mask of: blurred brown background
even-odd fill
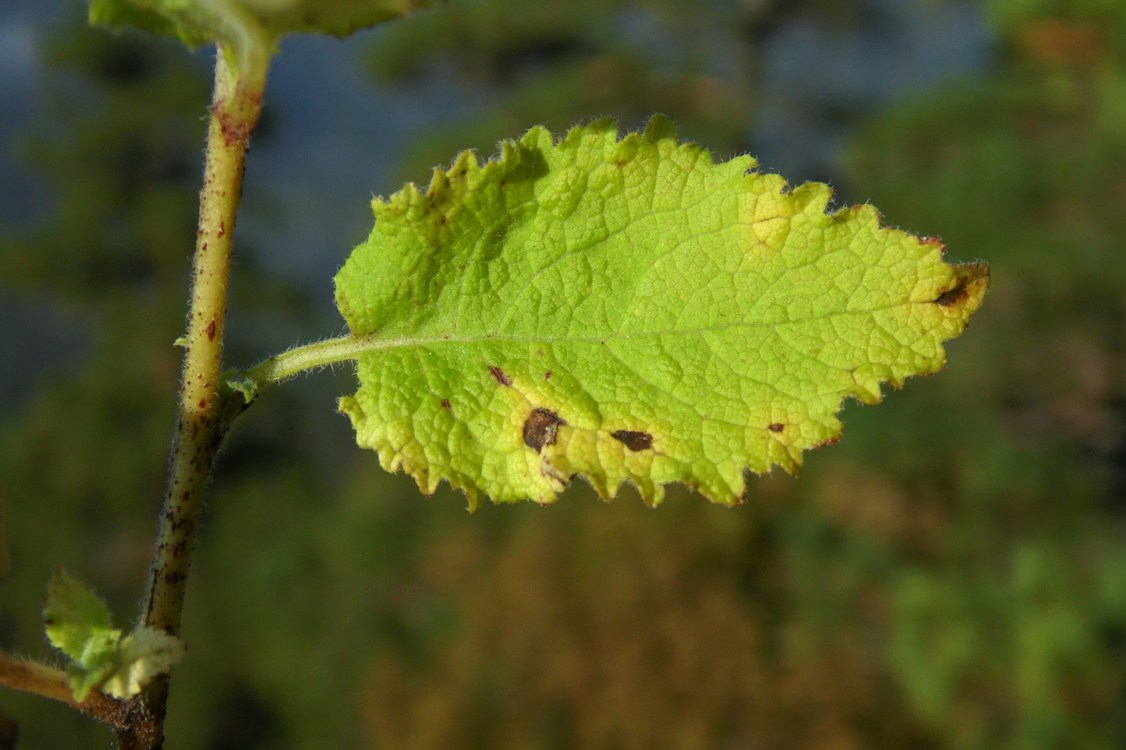
[[[809,455],[802,477],[753,477],[746,506],[726,510],[678,490],[655,512],[629,492],[605,506],[580,481],[554,506],[487,507],[471,518],[448,490],[423,499],[408,479],[381,473],[375,456],[358,450],[332,399],[352,389],[351,372],[321,373],[267,393],[237,424],[214,481],[187,601],[188,656],[173,685],[168,748],[932,748],[969,749],[1126,748],[1126,6],[1116,0],[636,0],[454,0],[427,13],[349,40],[287,41],[272,75],[264,122],[251,151],[233,287],[229,361],[243,366],[289,345],[337,333],[343,325],[331,306],[331,275],[370,228],[369,195],[388,194],[468,146],[492,154],[496,141],[541,122],[556,130],[607,113],[631,130],[660,110],[722,158],[747,150],[790,179],[832,182],[840,205],[872,201],[891,224],[945,239],[950,257],[993,264],[993,290],[941,375],[911,381],[877,408],[846,404],[843,442]],[[0,139],[0,491],[13,568],[0,585],[0,646],[46,659],[40,612],[49,571],[60,564],[96,585],[127,626],[143,588],[174,414],[178,354],[200,169],[209,59],[170,42],[87,30],[77,3],[13,0],[0,14]],[[108,747],[109,733],[57,705],[3,691],[0,711],[21,723],[23,748]]]

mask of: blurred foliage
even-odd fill
[[[41,92],[47,115],[26,138],[26,154],[54,188],[53,212],[40,228],[3,239],[0,266],[5,292],[16,292],[44,306],[64,308],[68,322],[81,321],[81,355],[81,366],[45,371],[32,397],[5,420],[0,435],[0,491],[5,495],[13,571],[1,585],[0,627],[4,648],[47,654],[40,615],[51,569],[61,565],[80,572],[108,595],[120,619],[132,616],[147,567],[156,502],[161,491],[176,390],[177,354],[168,345],[180,327],[194,217],[196,156],[203,131],[198,115],[207,98],[206,85],[182,55],[168,55],[168,48],[127,38],[110,45],[97,34],[82,29],[58,35],[44,53],[59,72]],[[67,709],[5,694],[4,706],[35,706],[37,713],[13,710],[29,746],[106,745],[109,734]]]
[[[747,43],[770,3],[722,1],[690,4],[679,0],[573,0],[569,2],[522,3],[511,0],[478,0],[441,5],[399,27],[372,50],[371,67],[377,79],[409,87],[452,74],[482,103],[474,115],[435,129],[416,140],[403,158],[404,179],[418,179],[419,170],[448,162],[453,154],[472,146],[488,157],[499,140],[518,136],[535,123],[561,134],[581,120],[611,114],[631,130],[642,125],[654,111],[665,113],[679,125],[681,137],[699,140],[723,155],[746,151],[746,129],[754,114],[753,79],[757,61]]]
[[[4,405],[5,419],[0,428],[0,495],[3,499],[13,570],[0,584],[0,644],[19,652],[48,655],[40,616],[51,570],[60,565],[80,573],[107,596],[119,621],[130,619],[143,590],[174,420],[180,355],[171,343],[182,331],[200,177],[198,159],[205,130],[208,83],[206,64],[189,59],[177,45],[127,34],[113,39],[76,19],[43,49],[52,72],[40,92],[44,114],[24,140],[23,153],[53,187],[52,213],[42,225],[29,231],[0,231],[0,292],[36,306],[75,327],[73,349],[53,357],[63,364],[38,366],[36,345],[49,348],[36,331],[27,332],[29,368],[39,367],[37,387],[25,402]],[[20,718],[24,736],[32,746],[62,747],[106,745],[108,733],[65,708],[7,692],[0,700]],[[290,416],[259,423],[230,444],[228,470],[236,475],[263,453],[285,461],[295,447],[281,436],[311,421],[296,406]],[[233,285],[243,291],[234,313],[256,308],[281,319],[303,312],[298,293],[256,273],[253,263],[243,259],[236,270]],[[253,339],[255,357],[268,330],[257,330]],[[247,346],[237,338],[231,345],[236,353]],[[319,471],[310,463],[304,473]]]
[[[630,492],[608,507],[578,486],[553,507],[486,507],[471,519],[448,491],[426,500],[402,477],[383,476],[326,404],[349,385],[323,377],[268,393],[238,423],[214,481],[186,606],[187,656],[173,684],[169,748],[728,747],[791,748],[1117,748],[1126,746],[1126,278],[1126,213],[1126,60],[1119,3],[995,0],[998,58],[987,78],[920,95],[874,115],[854,141],[843,191],[878,205],[892,223],[943,237],[953,257],[993,263],[993,290],[967,335],[952,344],[950,367],[872,410],[849,404],[843,442],[810,457],[803,478],[754,477],[745,507],[723,510],[681,490],[650,512]],[[0,284],[72,312],[88,345],[78,367],[46,373],[33,396],[0,425],[0,479],[14,569],[0,584],[0,644],[23,653],[45,654],[38,614],[51,568],[63,564],[105,592],[123,622],[142,590],[172,419],[179,356],[168,344],[180,333],[193,228],[207,73],[172,45],[74,30],[55,38],[50,117],[29,136],[28,154],[56,187],[55,212],[39,231],[1,237]],[[662,109],[721,155],[743,148],[756,111],[757,39],[795,12],[854,22],[863,3],[541,3],[522,15],[498,0],[446,4],[382,36],[372,64],[404,83],[456,69],[482,105],[475,119],[424,135],[402,161],[409,176],[471,144],[491,154],[494,142],[542,121],[558,131],[595,113],[618,114],[628,125]],[[244,363],[263,353],[261,322],[302,316],[304,294],[262,276],[244,252],[233,287],[232,360]],[[20,722],[26,747],[104,746],[108,735],[60,707],[5,691],[0,708]],[[373,175],[373,190],[391,192],[395,181]]]
[[[903,107],[872,124],[856,146],[853,175],[867,196],[897,222],[942,236],[949,245],[990,259],[995,279],[986,313],[958,349],[948,386],[961,388],[961,409],[973,409],[972,422],[937,424],[939,438],[902,436],[917,451],[936,450],[948,434],[964,441],[961,449],[951,443],[946,467],[966,483],[952,498],[960,509],[940,557],[904,572],[893,592],[896,630],[890,644],[891,664],[923,722],[950,747],[1121,747],[1126,741],[1126,552],[1121,545],[1126,477],[1126,299],[1123,295],[1126,172],[1126,46],[1122,44],[1125,17],[1116,3],[993,3],[1010,53],[993,77],[979,85],[944,91]],[[973,360],[973,371],[956,365]]]

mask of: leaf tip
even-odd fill
[[[960,311],[968,318],[981,306],[990,283],[991,271],[990,266],[984,261],[954,265],[955,283],[939,294],[932,302],[940,307]]]
[[[594,135],[601,135],[606,141],[613,142],[618,139],[619,125],[617,119],[611,116],[604,116],[584,124],[576,125],[569,130],[560,142],[564,144],[572,144]]]
[[[643,132],[643,137],[646,142],[655,143],[661,140],[671,140],[676,141],[678,136],[677,127],[665,114],[657,113],[651,116]]]

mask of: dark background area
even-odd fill
[[[802,477],[752,477],[746,505],[727,510],[679,488],[654,512],[631,491],[604,505],[579,481],[553,506],[488,506],[469,517],[463,497],[444,489],[425,499],[406,477],[384,475],[332,406],[355,385],[348,367],[300,379],[267,393],[237,422],[214,479],[189,586],[184,635],[190,649],[173,682],[168,748],[1014,748],[1126,747],[1126,5],[1114,0],[709,0],[456,1],[348,40],[288,40],[271,73],[264,119],[250,154],[232,290],[228,361],[243,366],[290,345],[340,333],[330,277],[370,228],[370,195],[388,194],[469,146],[491,155],[497,142],[543,122],[555,131],[609,113],[633,130],[658,110],[721,157],[751,151],[769,171],[832,183],[840,205],[871,201],[891,224],[945,240],[951,258],[991,262],[994,287],[940,375],[912,380],[877,407],[846,404],[841,444],[809,454]],[[190,54],[172,42],[86,29],[80,3],[11,1],[0,12],[0,495],[13,568],[0,585],[0,647],[50,660],[39,617],[49,572],[60,564],[96,586],[127,627],[143,590],[174,414],[179,355],[170,343],[182,332],[209,84],[210,52]],[[3,691],[0,711],[20,722],[23,748],[109,747],[109,732],[47,700]]]

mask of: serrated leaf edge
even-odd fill
[[[576,126],[556,140],[545,127],[535,126],[517,140],[502,141],[498,154],[482,164],[473,150],[462,151],[447,168],[435,168],[425,190],[411,182],[389,197],[373,199],[372,206],[378,227],[380,218],[407,210],[421,199],[455,200],[508,170],[518,168],[522,149],[567,149],[599,137],[607,145],[614,145],[618,154],[629,150],[635,144],[659,144],[666,140],[670,148],[689,152],[705,166],[716,164],[710,151],[690,142],[678,143],[675,126],[666,118],[656,114],[642,132],[631,132],[620,138],[616,121],[606,117],[585,126]],[[916,238],[893,227],[882,226],[879,212],[870,205],[853,206],[826,213],[833,193],[829,186],[821,183],[805,183],[788,190],[788,182],[779,175],[758,173],[758,161],[745,154],[723,163],[741,166],[746,177],[767,178],[770,191],[790,197],[797,213],[814,214],[830,222],[848,219],[880,233],[899,234],[929,244],[931,238]],[[958,331],[941,341],[945,342],[963,331],[970,315],[979,308],[989,281],[989,266],[979,263],[947,264],[954,272],[955,283],[931,301],[945,307],[962,306],[964,318]],[[480,506],[482,491],[451,476],[438,476],[412,464],[405,455],[377,449],[382,468],[391,472],[402,470],[413,478],[423,494],[432,494],[443,480],[467,495],[470,511]],[[842,395],[836,414],[849,396],[871,405],[884,399],[882,389],[862,389],[858,387]],[[664,493],[663,485],[640,486],[632,479],[624,480],[638,488],[647,504],[658,505]],[[792,475],[800,471],[807,446],[776,464]],[[605,500],[619,492],[621,485],[604,487],[591,478],[579,473]],[[370,336],[373,351],[390,348],[387,340],[376,341],[378,330],[352,337],[357,342]],[[944,366],[947,354],[943,346],[941,358],[914,375],[932,374]],[[835,416],[832,433],[821,445],[837,442],[843,432],[843,425]],[[351,326],[354,317],[338,289],[337,304]],[[745,484],[742,493],[729,498],[709,498],[723,504],[736,504],[744,500]],[[896,389],[902,387],[904,378],[893,375],[881,380]],[[346,412],[347,398],[341,399],[341,410]],[[503,341],[503,337],[492,336],[489,341]]]

